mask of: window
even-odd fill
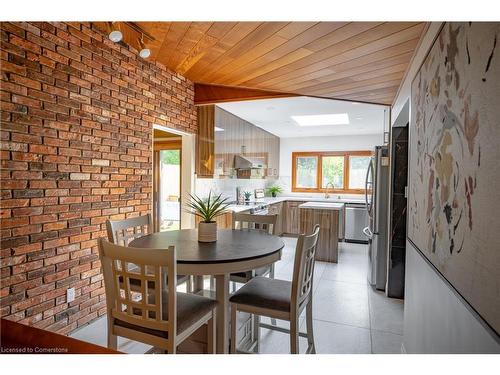
[[[347,193],[363,193],[365,186],[365,177],[372,153],[369,151],[357,151],[353,152],[296,152],[292,153],[292,191],[299,192],[323,192],[327,190],[332,192]]]
[[[365,182],[366,174],[370,161],[370,156],[350,155],[349,158],[349,189],[365,189]]]
[[[344,156],[322,156],[322,188],[326,189],[328,187],[336,189],[344,189]]]
[[[312,157],[305,156],[301,157],[298,157],[296,161],[297,165],[296,171],[297,175],[296,182],[296,186],[299,188],[317,188],[317,173],[318,157],[314,156]]]

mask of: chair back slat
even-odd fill
[[[101,238],[99,242],[99,253],[102,266],[106,293],[106,299],[108,312],[113,318],[146,328],[175,332],[176,322],[176,264],[175,249],[172,245],[167,249],[139,249],[115,245]],[[168,296],[168,311],[164,311],[163,296]],[[141,287],[133,290],[130,286],[132,280]]]
[[[122,246],[127,246],[133,240],[153,232],[153,225],[151,215],[147,213],[147,215],[121,220],[112,221],[110,220],[106,221],[108,241],[114,244]]]
[[[309,296],[312,291],[315,261],[315,256],[320,227],[316,225],[311,235],[300,235],[297,242],[292,283],[292,305],[298,308]]]
[[[269,234],[274,234],[278,215],[261,215],[242,213],[233,213],[232,218],[232,229],[237,230],[247,229],[263,231]]]

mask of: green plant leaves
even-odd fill
[[[274,185],[267,188],[268,193],[272,194],[275,193],[275,194],[283,192],[283,190],[280,186],[276,185]]]
[[[212,222],[216,217],[221,215],[225,213],[230,203],[227,204],[228,198],[222,198],[222,194],[217,195],[213,196],[211,191],[210,191],[207,199],[203,199],[195,195],[189,194],[191,200],[186,205],[191,209],[189,212],[201,218],[204,223]]]

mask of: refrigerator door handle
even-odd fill
[[[367,237],[371,239],[373,237],[373,233],[371,232],[369,227],[365,227],[363,230],[363,232]]]
[[[365,181],[365,199],[367,210],[370,217],[371,215],[372,208],[372,204],[368,199],[368,188],[371,187],[373,188],[373,182],[368,180],[371,173],[373,177],[373,159],[371,159],[367,171]]]

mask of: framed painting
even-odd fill
[[[486,322],[498,333],[500,329],[500,42],[500,23],[482,23],[450,22],[444,24],[441,30],[412,83],[411,94],[409,197],[408,202],[408,238]]]

